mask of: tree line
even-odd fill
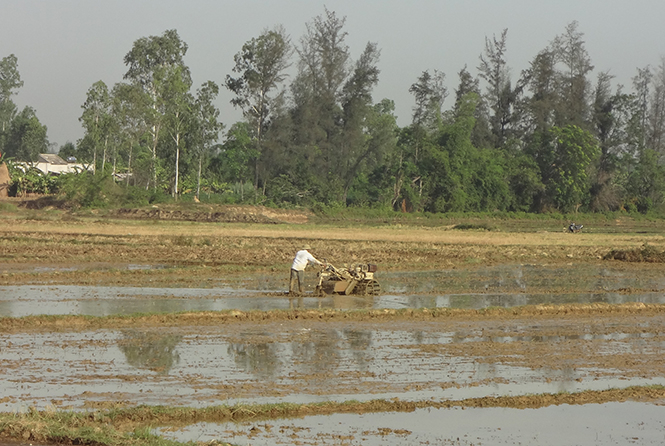
[[[572,22],[531,60],[529,67],[514,77],[507,60],[508,30],[486,39],[477,61],[475,76],[465,65],[457,74],[456,89],[448,92],[445,72],[425,69],[409,88],[415,102],[409,126],[398,126],[392,99],[374,100],[372,93],[380,79],[378,43],[368,42],[356,60],[351,58],[344,18],[327,9],[308,23],[304,35],[293,42],[282,26],[267,29],[244,44],[234,56],[234,68],[220,84],[209,80],[195,89],[185,59],[188,47],[175,30],[136,40],[124,59],[127,69],[123,80],[110,87],[100,80],[89,88],[80,119],[85,137],[60,148],[60,154],[89,164],[97,175],[113,175],[117,184],[148,191],[200,197],[201,193],[229,202],[311,206],[316,203],[387,208],[409,212],[457,212],[637,211],[645,213],[663,206],[665,198],[665,57],[657,67],[638,68],[630,87],[614,86],[609,72],[596,73],[577,22]],[[0,63],[0,151],[18,160],[33,161],[49,147],[45,129],[29,106],[18,112],[10,97],[22,86],[14,54]],[[221,87],[233,93],[231,105],[241,110],[244,118],[226,128],[220,121],[216,100]]]

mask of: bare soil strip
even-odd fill
[[[665,305],[657,304],[631,303],[616,305],[599,303],[593,304],[541,305],[509,308],[491,308],[479,310],[439,308],[435,309],[373,310],[356,310],[348,311],[326,310],[281,310],[244,312],[235,310],[214,312],[176,313],[130,316],[91,317],[87,316],[29,316],[20,318],[0,317],[0,332],[13,333],[24,331],[84,331],[94,329],[106,329],[140,327],[215,326],[220,324],[267,323],[278,321],[307,321],[330,322],[359,321],[387,322],[396,321],[482,321],[496,321],[521,319],[526,317],[544,321],[564,317],[568,319],[586,319],[597,316],[608,317],[653,316],[665,314]]]
[[[647,243],[662,250],[665,246],[663,234],[621,234],[593,233],[571,234],[547,232],[523,233],[457,231],[442,227],[333,227],[309,225],[265,225],[109,220],[64,222],[0,219],[0,262],[54,262],[88,262],[130,259],[134,261],[206,263],[210,264],[271,265],[288,262],[295,248],[305,242],[313,245],[316,255],[342,262],[365,260],[410,269],[416,264],[449,265],[474,259],[478,263],[502,263],[508,261],[544,261],[597,260],[612,250],[637,248]]]

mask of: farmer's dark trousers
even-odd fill
[[[291,269],[290,277],[289,294],[302,294],[302,286],[304,275],[304,271],[298,271],[294,269]]]

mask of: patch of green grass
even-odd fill
[[[194,442],[183,443],[163,438],[155,434],[154,428],[160,426],[187,425],[201,422],[218,423],[290,418],[316,414],[411,411],[420,408],[474,407],[527,407],[536,408],[556,404],[570,404],[595,402],[599,403],[639,398],[657,401],[662,400],[665,386],[658,385],[599,390],[588,390],[575,393],[563,392],[548,394],[532,394],[516,397],[511,396],[471,398],[459,400],[436,401],[432,400],[412,401],[379,399],[367,401],[325,402],[306,404],[285,403],[271,404],[244,404],[212,406],[200,409],[184,407],[154,406],[141,406],[100,410],[91,412],[57,411],[53,409],[38,411],[33,408],[24,413],[0,413],[0,437],[19,439],[27,441],[104,446],[165,446],[194,445]],[[231,445],[216,440],[215,445]]]
[[[7,213],[14,213],[18,212],[18,210],[17,206],[12,203],[2,202],[0,202],[0,212]]]
[[[31,408],[25,413],[6,413],[0,414],[0,437],[20,439],[24,441],[115,446],[174,446],[194,443],[183,443],[165,439],[150,433],[150,428],[143,426],[138,427],[133,431],[128,432],[120,430],[105,421],[109,419],[98,412],[85,413],[49,410],[41,411]]]
[[[190,247],[194,245],[194,240],[192,237],[181,235],[176,236],[172,237],[171,241],[173,245],[186,247]]]
[[[490,231],[494,230],[494,228],[486,223],[461,223],[456,225],[451,229],[460,230],[479,230]]]

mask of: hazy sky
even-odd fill
[[[192,0],[186,1],[164,0],[0,0],[0,59],[13,53],[17,56],[24,85],[14,100],[20,108],[29,105],[35,108],[42,123],[47,125],[49,140],[61,145],[68,141],[74,142],[84,134],[78,121],[88,88],[100,79],[110,87],[121,80],[126,70],[123,58],[137,38],[161,34],[168,29],[176,29],[189,48],[185,61],[191,70],[195,88],[207,80],[222,82],[233,66],[233,56],[247,40],[259,35],[262,30],[282,24],[294,43],[304,34],[305,24],[324,12],[324,6],[346,18],[347,42],[354,60],[369,41],[376,42],[381,50],[379,86],[374,90],[374,102],[387,98],[394,99],[400,125],[409,124],[413,100],[407,89],[425,69],[445,72],[450,95],[444,107],[448,108],[457,83],[457,72],[466,65],[474,76],[486,37],[498,36],[507,27],[507,58],[514,81],[539,51],[543,49],[575,19],[578,23],[595,69],[593,75],[608,70],[627,88],[638,67],[657,66],[665,52],[665,0],[338,0],[334,1],[304,0]],[[229,103],[231,95],[223,89],[218,102],[222,119],[228,126],[241,117]]]

